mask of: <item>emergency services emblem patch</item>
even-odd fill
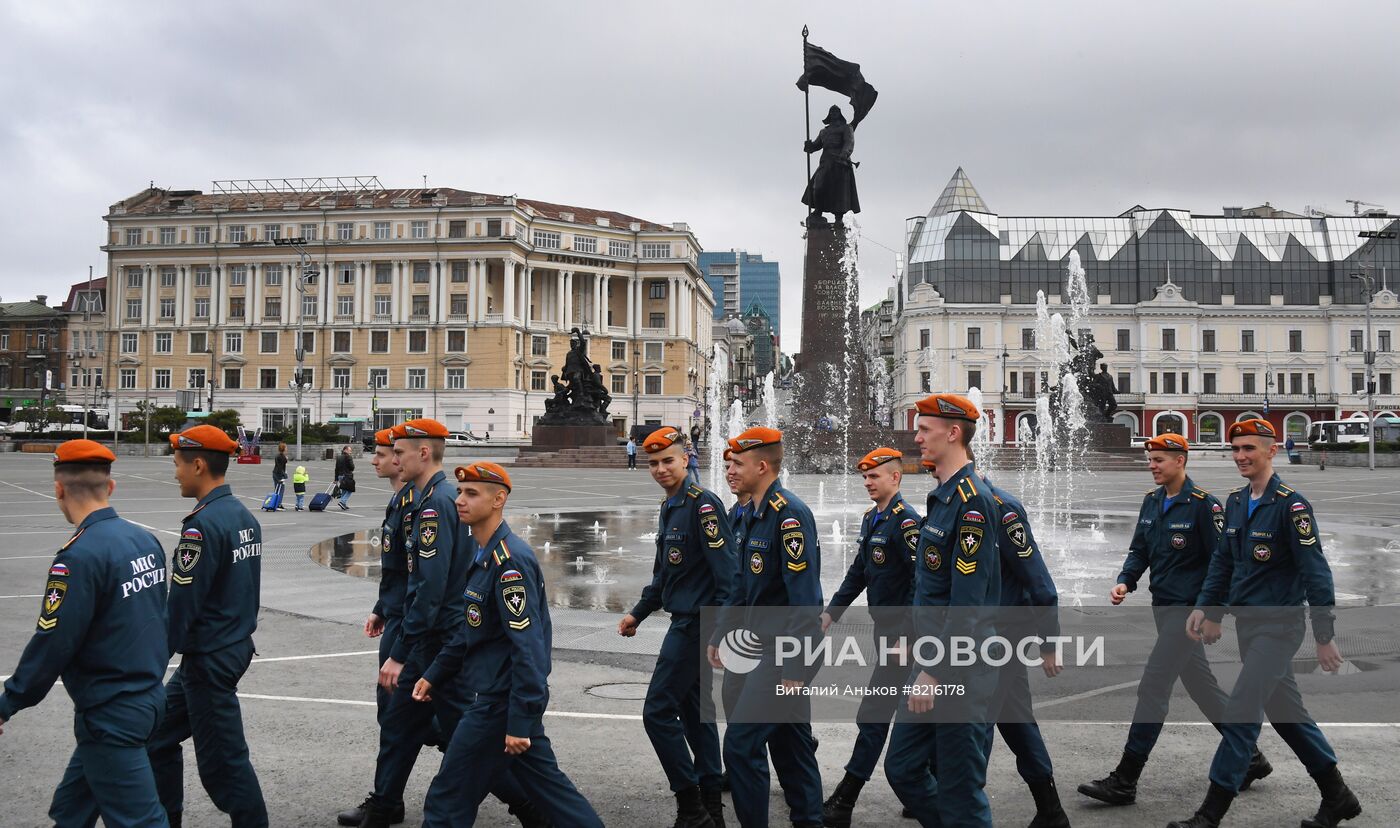
[[[175,554],[175,562],[178,569],[183,572],[188,572],[194,568],[200,557],[202,550],[202,542],[181,541],[177,546]]]
[[[468,605],[466,611],[466,620],[469,625],[473,627],[479,627],[482,621],[482,613],[479,605],[474,603]]]
[[[1256,561],[1261,562],[1267,562],[1271,556],[1271,549],[1268,545],[1262,544],[1256,544],[1253,550],[1253,556]]]
[[[1172,535],[1170,542],[1172,547],[1177,550],[1184,549],[1188,540],[1185,535],[1181,533],[1176,533]]]
[[[383,552],[387,553],[391,551],[391,533],[385,530],[381,535],[381,547]]]
[[[927,568],[931,571],[937,571],[942,565],[941,555],[937,549],[929,546],[925,551],[924,557]]]
[[[1223,514],[1213,514],[1213,521],[1217,532],[1224,532],[1225,520]]]
[[[871,551],[871,558],[873,562],[878,565],[885,563],[886,559],[886,554],[883,547],[874,547]]]
[[[38,629],[46,631],[53,629],[57,623],[56,615],[65,597],[68,586],[66,581],[60,580],[50,580],[46,583],[45,592],[41,602],[41,612],[37,622]]]
[[[789,556],[796,560],[802,557],[805,547],[805,540],[802,532],[798,531],[794,531],[783,534],[782,541],[782,545]]]
[[[526,606],[526,591],[524,585],[517,585],[504,588],[502,591],[503,600],[509,612],[517,617],[523,616]]]
[[[431,521],[429,522],[423,522],[420,527],[420,542],[423,547],[431,547],[437,536],[437,521]]]
[[[1007,530],[1007,534],[1014,545],[1023,549],[1027,546],[1027,534],[1025,526],[1021,523],[1017,523]]]
[[[670,547],[667,554],[668,562],[672,565],[679,565],[683,560],[681,548],[677,547]]]
[[[762,574],[764,562],[762,555],[757,552],[751,554],[749,561],[749,565],[750,569],[753,574]]]
[[[981,528],[969,526],[964,526],[959,531],[958,543],[961,554],[969,557],[974,556],[980,548],[983,538],[983,533]]]
[[[718,539],[720,535],[720,529],[717,515],[711,514],[701,518],[701,526],[706,537],[712,540]]]
[[[1313,531],[1313,525],[1311,517],[1307,512],[1299,512],[1293,516],[1292,520],[1300,537],[1306,538],[1311,536]]]

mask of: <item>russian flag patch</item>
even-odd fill
[[[70,574],[69,569],[66,564],[60,563],[54,563],[51,567],[49,575],[54,576],[67,576]]]
[[[434,509],[428,508],[424,508],[420,513],[420,518],[426,519],[429,518],[435,518],[438,516],[438,512]]]
[[[181,535],[182,539],[197,541],[201,541],[203,537],[202,533],[199,529],[191,527],[192,528],[185,529]]]

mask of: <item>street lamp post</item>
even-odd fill
[[[1372,331],[1371,310],[1374,282],[1372,275],[1365,273],[1353,273],[1350,277],[1363,282],[1366,293],[1365,322],[1366,326],[1364,352],[1366,402],[1366,414],[1368,422],[1368,469],[1375,471],[1375,438],[1376,426],[1374,414],[1374,384],[1373,373],[1376,353],[1372,350]]]
[[[307,283],[318,274],[312,263],[312,257],[305,247],[305,239],[301,237],[291,237],[284,239],[273,239],[273,245],[292,247],[299,257],[299,264],[296,286],[299,301],[294,309],[297,317],[297,338],[295,351],[297,362],[296,374],[291,384],[294,392],[296,428],[296,454],[298,461],[303,460],[302,445],[303,418],[302,411],[302,395],[309,387],[304,381],[304,305]]]

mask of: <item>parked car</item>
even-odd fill
[[[445,445],[451,447],[473,446],[485,444],[486,439],[473,434],[470,432],[449,432],[449,436],[445,439]]]

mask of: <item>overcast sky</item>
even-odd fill
[[[1389,3],[989,3],[567,2],[244,2],[229,4],[0,0],[0,296],[8,302],[46,292],[53,301],[93,266],[101,273],[106,206],[148,185],[208,190],[212,179],[376,174],[387,187],[436,185],[614,210],[661,222],[688,221],[707,250],[742,248],[781,261],[784,279],[784,349],[798,350],[804,177],[800,29],[807,22],[813,42],[859,64],[881,98],[857,133],[863,301],[874,301],[890,286],[895,260],[906,216],[925,213],[957,166],[963,166],[991,208],[1005,215],[1113,215],[1136,203],[1217,213],[1224,204],[1349,210],[1348,197],[1400,207],[1395,88],[1400,5]],[[814,123],[838,95],[814,89]]]

